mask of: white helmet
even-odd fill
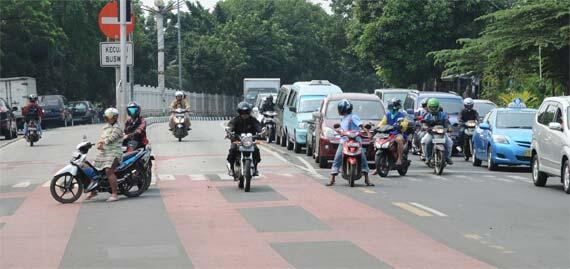
[[[464,106],[468,107],[472,107],[471,108],[474,106],[474,102],[472,98],[467,98],[465,99],[464,100]]]
[[[183,97],[184,95],[185,94],[181,91],[176,91],[175,93],[175,97],[180,97],[178,96]]]
[[[118,109],[111,107],[104,111],[104,117],[108,119],[111,118],[118,117],[119,113]]]

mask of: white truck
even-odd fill
[[[36,82],[35,78],[27,77],[13,77],[11,78],[0,78],[0,98],[4,99],[9,104],[11,108],[16,108],[14,113],[16,117],[19,127],[22,123],[22,108],[26,105],[28,101],[27,99],[30,94],[37,94],[36,86]]]
[[[254,105],[258,94],[261,93],[272,93],[277,94],[280,87],[280,78],[244,78],[244,100],[250,104]]]

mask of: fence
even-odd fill
[[[191,115],[199,117],[227,117],[235,114],[235,108],[241,100],[240,97],[215,94],[196,93],[190,92],[185,92],[191,107]],[[175,99],[175,95],[176,90],[167,88],[163,96],[161,91],[155,87],[151,86],[134,85],[134,100],[142,106],[144,116],[159,116],[168,114],[170,102]]]

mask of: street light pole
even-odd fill
[[[117,108],[119,111],[119,124],[123,125],[126,121],[126,99],[127,92],[126,85],[127,81],[126,50],[126,40],[127,36],[126,31],[126,0],[120,0],[120,52],[121,56],[120,63],[120,75],[121,79],[119,92],[115,94],[117,94]]]
[[[177,0],[177,18],[178,42],[178,74],[179,86],[179,90],[182,90],[182,80],[181,75],[182,77],[181,55],[181,31],[180,12],[180,2],[181,1]]]

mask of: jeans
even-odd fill
[[[426,160],[430,160],[432,156],[433,142],[432,144],[433,136],[433,135],[429,133],[426,133],[422,139],[421,142],[423,147],[424,157],[425,155]],[[452,155],[452,152],[453,142],[447,134],[444,135],[446,146],[446,159],[450,159]]]
[[[37,120],[36,123],[37,132],[40,137],[42,135],[41,120]],[[29,122],[25,121],[24,124],[24,135],[27,135],[28,133],[28,127],[27,123]]]
[[[340,169],[342,165],[343,145],[344,144],[340,143],[335,154],[334,160],[332,165],[331,174],[338,174]],[[369,171],[368,163],[366,157],[366,150],[363,146],[361,149],[362,156],[361,154],[361,168],[362,172],[364,172],[368,173]]]

